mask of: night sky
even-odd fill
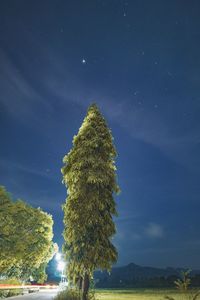
[[[111,128],[118,154],[117,160],[118,180],[122,193],[116,198],[119,216],[116,220],[117,232],[114,240],[119,252],[118,266],[133,262],[137,264],[161,267],[171,266],[189,267],[195,269],[200,267],[200,116],[200,2],[193,0],[123,0],[71,0],[59,1],[43,0],[0,0],[0,185],[4,185],[14,198],[21,198],[37,208],[39,206],[54,216],[54,239],[61,247],[63,226],[62,222],[63,216],[61,206],[66,197],[66,189],[62,182],[61,168],[62,159],[72,146],[72,139],[81,125],[89,104],[96,102]]]

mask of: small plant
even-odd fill
[[[80,300],[80,296],[78,292],[76,291],[78,290],[70,289],[66,289],[68,290],[64,290],[58,293],[58,295],[53,299],[56,300]]]
[[[178,280],[174,281],[175,284],[177,289],[181,292],[187,292],[190,284],[191,284],[191,278],[190,280],[189,275],[191,271],[192,270],[188,270],[184,272],[183,270],[181,273],[181,277],[183,278],[179,279],[176,279]]]
[[[176,300],[174,298],[169,296],[165,296],[164,298],[168,300]]]
[[[59,293],[58,294],[54,299],[55,300],[81,300],[81,296],[80,292],[76,289],[66,289],[68,290],[64,290]],[[95,294],[95,293],[94,289],[93,289],[89,292],[87,300],[88,299],[89,300],[94,300],[96,299]]]
[[[181,274],[181,279],[176,279],[178,280],[174,281],[175,284],[177,289],[184,295],[184,299],[193,300],[197,300],[198,296],[200,296],[200,291],[193,291],[189,290],[189,287],[191,283],[191,278],[190,280],[189,275],[191,271],[192,270],[188,270],[186,271],[182,271]],[[170,296],[165,296],[164,298],[168,300],[176,300],[176,299]]]

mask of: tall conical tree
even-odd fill
[[[63,206],[64,214],[64,226],[65,224],[64,235],[65,243],[64,250],[69,261],[68,274],[71,279],[75,282],[79,277],[82,288],[82,300],[87,299],[89,285],[89,281],[95,269],[110,269],[112,265],[117,259],[117,251],[111,241],[112,237],[116,231],[112,216],[117,215],[116,206],[113,196],[114,193],[118,193],[119,189],[116,180],[116,170],[115,163],[116,151],[113,142],[113,137],[103,117],[94,103],[89,108],[87,114],[77,135],[73,140],[73,149],[63,158],[64,166],[62,169],[63,181],[67,188],[67,198],[66,202]]]

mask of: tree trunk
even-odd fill
[[[89,285],[90,283],[89,276],[86,272],[83,279],[82,288],[82,300],[87,300],[88,298]]]
[[[77,286],[78,285],[79,296],[79,300],[81,299],[82,295],[82,284],[83,280],[82,276],[79,276],[78,282]]]
[[[79,291],[80,290],[82,289],[82,285],[83,279],[80,275],[79,277],[78,284]]]

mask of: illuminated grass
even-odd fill
[[[168,295],[169,296],[174,298],[177,300],[184,300],[183,295],[181,295],[179,291],[173,290],[153,289],[135,289],[131,290],[97,290],[96,293],[96,298],[99,300],[150,300],[164,300],[164,297]]]

